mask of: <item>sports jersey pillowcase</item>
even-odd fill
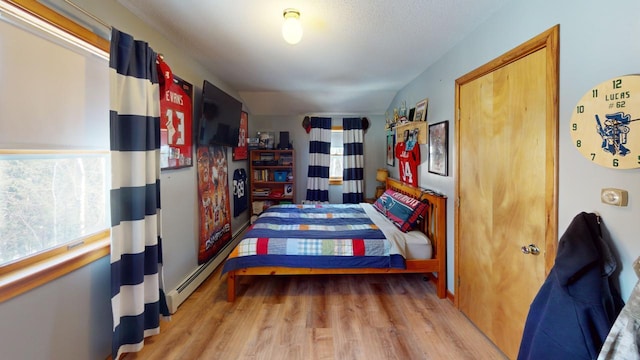
[[[395,191],[391,189],[387,189],[373,204],[374,208],[386,217],[390,219],[401,231],[406,232],[414,228],[423,217],[429,204]]]

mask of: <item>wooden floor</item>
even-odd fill
[[[504,355],[447,300],[436,298],[434,283],[425,281],[421,275],[372,275],[243,277],[239,283],[237,300],[233,303],[226,302],[226,283],[218,269],[182,304],[169,322],[162,322],[160,335],[148,338],[142,351],[136,354],[128,354],[120,359],[332,359],[505,359]]]

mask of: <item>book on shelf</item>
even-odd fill
[[[263,161],[270,161],[275,159],[275,157],[274,153],[260,153],[260,160]]]
[[[279,164],[285,166],[289,166],[293,164],[293,157],[290,155],[288,155],[282,154],[279,159]]]
[[[271,192],[269,188],[255,188],[257,189],[253,189],[252,194],[255,196],[269,196]]]
[[[270,171],[266,169],[255,169],[253,173],[253,177],[254,181],[269,181],[270,175]]]

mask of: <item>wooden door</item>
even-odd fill
[[[555,246],[557,242],[557,82],[557,48],[558,28],[556,27],[456,81],[457,122],[456,127],[457,146],[456,209],[456,303],[460,310],[510,358],[516,358],[529,306],[545,279],[555,257]],[[540,255],[524,254],[520,247],[535,244],[540,250]]]

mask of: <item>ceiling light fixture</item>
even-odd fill
[[[298,10],[289,8],[284,10],[283,14],[284,20],[282,27],[282,35],[285,41],[290,44],[293,45],[297,44],[301,39],[303,34],[303,30],[300,21],[300,13]]]

